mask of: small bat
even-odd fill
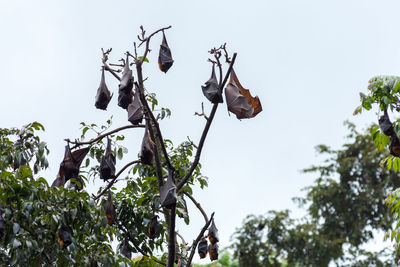
[[[5,232],[6,226],[5,221],[3,217],[1,209],[0,210],[0,239],[2,239],[5,234]]]
[[[198,253],[201,259],[205,258],[207,254],[208,250],[208,243],[206,239],[201,240],[198,244]]]
[[[172,58],[171,51],[167,43],[166,38],[164,32],[163,33],[163,38],[162,43],[160,46],[159,54],[158,63],[160,70],[166,73],[172,65],[174,61]]]
[[[135,91],[134,96],[132,102],[128,105],[127,109],[128,115],[128,121],[130,121],[133,125],[137,125],[142,122],[143,118],[143,110],[142,105],[140,101],[139,94],[139,89],[135,82]]]
[[[158,217],[156,214],[151,220],[149,223],[148,228],[148,234],[151,239],[153,239],[158,236],[162,229],[163,229],[162,225],[158,222]]]
[[[201,85],[204,96],[210,101],[215,104],[216,103],[223,103],[222,93],[220,89],[219,90],[219,85],[216,77],[215,72],[214,64],[213,63],[211,78],[207,81],[206,81],[204,86],[202,86]]]
[[[127,109],[127,108],[132,101],[133,96],[133,92],[132,91],[126,92],[119,90],[118,99],[118,106],[122,107],[123,109]]]
[[[129,65],[129,56],[127,52],[126,60],[122,76],[120,82],[119,87],[119,91],[126,93],[129,93],[132,89],[134,80],[132,74],[132,70],[130,70]]]
[[[209,244],[208,251],[209,251],[210,259],[211,261],[218,260],[218,244]]]
[[[104,156],[102,156],[100,166],[100,178],[105,181],[114,177],[115,175],[115,169],[116,159],[111,149],[111,139],[107,138],[107,146],[106,151]]]
[[[383,115],[379,118],[379,126],[382,132],[387,136],[392,136],[394,133],[393,126],[388,115],[387,110],[385,110]]]
[[[160,189],[160,194],[161,206],[165,208],[169,209],[173,208],[176,204],[177,200],[176,189],[172,176],[172,171],[169,171],[169,174],[166,182]]]
[[[20,152],[16,157],[14,160],[13,165],[14,170],[18,169],[20,166],[27,165],[27,162],[22,152]]]
[[[58,241],[61,247],[64,248],[68,247],[72,242],[70,231],[68,227],[64,225],[62,225],[59,230],[58,235]]]
[[[141,151],[140,157],[141,161],[142,164],[146,164],[151,166],[153,165],[154,153],[154,149],[155,143],[151,140],[147,124],[146,125],[145,132],[144,136],[142,140]]]
[[[400,141],[398,137],[394,132],[390,138],[391,142],[389,148],[391,156],[392,155],[396,157],[400,157]]]
[[[51,187],[64,186],[69,179],[74,178],[81,182],[80,187],[76,184],[78,190],[82,189],[83,185],[82,181],[79,177],[79,172],[80,166],[83,160],[89,151],[90,147],[79,149],[72,152],[68,143],[65,147],[65,151],[64,158],[60,165],[59,171],[56,178]]]
[[[219,242],[218,234],[218,230],[215,225],[214,220],[213,218],[210,226],[208,230],[208,237],[211,244],[217,244],[215,243]]]
[[[129,246],[125,240],[123,247],[122,245],[121,254],[124,256],[129,259],[131,259],[132,256],[132,252]]]
[[[111,227],[115,221],[116,215],[115,206],[112,200],[112,197],[111,192],[109,189],[108,196],[108,197],[103,207],[105,211],[108,223]]]
[[[231,71],[230,80],[228,84],[225,89],[225,95],[228,108],[229,111],[235,114],[238,119],[251,118],[255,116],[262,111],[262,107],[258,96],[252,97],[249,90],[245,89],[240,83],[233,69]]]
[[[99,87],[97,91],[97,94],[95,98],[95,106],[97,109],[106,110],[109,103],[113,95],[111,95],[105,82],[105,78],[104,71],[105,67],[103,65],[102,70],[101,81]]]

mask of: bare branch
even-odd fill
[[[106,62],[107,62],[109,53],[112,51],[112,48],[108,49],[105,53],[103,48],[102,47],[101,51],[102,49],[103,56],[102,61],[105,68],[105,70],[109,71],[114,77],[120,81],[122,79],[115,73],[117,72],[112,69],[110,67]]]
[[[219,103],[215,103],[211,111],[208,119],[199,142],[198,148],[196,152],[195,158],[190,168],[181,180],[177,186],[177,191],[179,191],[185,184],[188,181],[199,162],[202,150],[207,134],[212,122],[216,112]],[[234,52],[232,60],[226,74],[224,79],[220,87],[221,92],[227,81],[235,61],[237,54],[235,53]]]
[[[194,197],[184,190],[182,192],[188,197],[191,199],[191,200],[199,210],[202,214],[204,218],[206,223],[207,223],[208,219],[208,216],[207,215],[201,206],[200,203],[197,202],[194,198]]]
[[[196,112],[193,114],[201,117],[204,117],[207,121],[209,119],[205,113],[204,110],[204,106],[203,101],[201,105],[202,109],[202,112],[200,113]]]
[[[198,146],[191,140],[189,136],[187,136],[187,138],[191,145],[197,149],[198,149]]]
[[[183,246],[184,250],[185,257],[187,254],[187,250],[190,248],[186,245],[188,245],[184,239],[182,235],[181,236],[177,230],[176,232],[175,232],[177,236],[179,236],[182,241]]]
[[[134,160],[125,165],[112,179],[102,191],[96,196],[93,195],[93,199],[96,200],[100,198],[101,196],[105,194],[107,190],[111,188],[113,184],[117,181],[118,176],[121,175],[123,171],[124,171],[130,166],[137,163],[140,163],[140,160]]]

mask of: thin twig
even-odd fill
[[[198,149],[198,146],[191,140],[189,136],[187,136],[187,138],[191,145],[197,149]]]
[[[201,117],[203,117],[207,120],[209,119],[207,115],[205,114],[204,110],[204,106],[203,102],[201,103],[202,111],[201,113],[196,112],[193,114]]]
[[[207,215],[201,206],[200,203],[197,202],[192,195],[190,195],[187,191],[183,190],[183,192],[186,196],[190,198],[191,200],[199,210],[202,214],[204,218],[206,223],[207,223],[208,219],[208,216]]]
[[[111,69],[109,65],[106,63],[108,59],[108,54],[112,51],[111,47],[110,49],[108,49],[105,53],[103,48],[101,48],[103,54],[103,58],[102,61],[105,68],[105,70],[109,71],[114,77],[120,81],[121,79],[116,73],[113,69]]]
[[[184,253],[186,258],[187,252],[187,250],[190,248],[186,245],[188,245],[184,239],[182,235],[181,236],[177,230],[176,232],[175,232],[177,236],[179,236],[182,241]]]
[[[100,198],[101,196],[105,194],[108,189],[112,187],[112,186],[116,181],[119,175],[121,175],[123,171],[133,164],[140,163],[140,160],[134,160],[125,165],[112,179],[108,184],[97,196],[93,196],[94,200],[96,200]]]
[[[216,112],[219,103],[215,103],[211,111],[208,119],[199,142],[198,148],[196,152],[195,158],[190,168],[181,180],[177,186],[177,191],[179,191],[185,184],[188,181],[199,162],[202,150],[207,134],[212,122]],[[232,60],[226,74],[224,79],[220,87],[222,93],[222,89],[225,85],[229,76],[235,61],[237,54],[238,53],[234,53],[233,56]]]

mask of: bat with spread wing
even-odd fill
[[[151,239],[153,239],[158,236],[162,229],[163,229],[162,225],[158,222],[158,217],[156,214],[151,220],[149,223],[148,228],[148,234]]]
[[[68,247],[72,242],[70,231],[68,227],[64,225],[62,225],[59,230],[58,235],[58,241],[61,247],[64,248]]]
[[[142,122],[143,118],[143,110],[142,105],[140,101],[139,94],[139,89],[136,83],[135,84],[135,91],[134,96],[132,102],[128,105],[127,109],[128,115],[128,121],[130,121],[133,125],[137,125]]]
[[[113,153],[112,154],[111,143],[111,139],[107,138],[107,145],[105,153],[106,154],[102,156],[100,166],[100,178],[105,181],[114,177],[115,175],[115,169],[116,159]]]
[[[198,253],[201,259],[205,258],[207,254],[208,250],[208,243],[206,239],[201,240],[198,244]]]
[[[216,244],[218,241],[219,243],[218,230],[215,225],[214,220],[215,219],[212,219],[211,224],[208,230],[208,237],[211,244]]]
[[[159,54],[158,63],[160,70],[166,73],[172,65],[174,61],[172,58],[171,51],[168,45],[164,32],[163,31],[163,36],[162,43],[160,46]]]
[[[235,114],[238,119],[251,118],[255,116],[262,111],[262,107],[258,96],[252,97],[249,90],[245,89],[240,83],[233,69],[231,71],[230,80],[228,84],[225,89],[225,95],[228,108],[229,111]]]
[[[105,82],[105,78],[104,71],[105,67],[103,65],[102,70],[101,81],[99,86],[95,100],[95,106],[97,109],[106,110],[109,103],[113,95],[111,95]]]
[[[144,136],[142,140],[140,157],[141,161],[142,164],[146,164],[151,166],[153,165],[154,155],[154,148],[155,144],[152,140],[149,133],[147,123],[146,126]]]
[[[169,171],[169,174],[166,182],[160,189],[160,196],[161,206],[165,208],[169,209],[173,208],[176,204],[177,202],[176,187],[173,180],[172,175],[172,171]]]
[[[109,225],[113,225],[113,224],[115,221],[116,215],[115,206],[112,200],[112,198],[111,191],[109,190],[107,199],[103,207],[105,211],[107,219],[108,226]]]
[[[216,103],[223,103],[222,93],[220,89],[219,90],[219,85],[216,77],[214,65],[213,63],[211,76],[208,81],[206,81],[204,86],[202,86],[201,85],[204,96],[210,101],[215,104]]]
[[[61,162],[58,174],[51,187],[64,186],[69,179],[74,178],[81,184],[79,185],[75,183],[71,183],[77,190],[81,190],[83,187],[83,181],[79,177],[79,172],[80,166],[83,160],[89,151],[90,147],[79,149],[72,152],[68,144],[65,148],[65,152],[63,161]]]

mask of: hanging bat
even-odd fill
[[[210,259],[211,261],[218,260],[218,244],[212,244],[210,243],[208,248]]]
[[[208,237],[211,244],[216,244],[218,241],[219,243],[218,230],[215,225],[214,220],[213,218],[210,226],[208,230]]]
[[[387,110],[385,110],[383,115],[379,118],[379,126],[381,130],[386,136],[390,136],[394,134],[393,126],[388,115]]]
[[[159,216],[155,215],[151,220],[148,225],[148,234],[151,239],[153,239],[158,236],[161,231],[163,228],[161,224],[158,221]]]
[[[121,254],[124,256],[129,259],[131,259],[132,255],[132,252],[128,244],[127,245],[127,241],[125,241],[123,247],[122,245]]]
[[[158,63],[160,70],[166,73],[172,65],[174,61],[173,61],[170,48],[169,47],[167,43],[166,38],[164,32],[163,33],[163,38],[162,43],[160,46],[159,54]]]
[[[0,209],[0,239],[2,239],[5,234],[5,232],[6,226],[5,221],[2,214],[2,212]]]
[[[235,114],[238,119],[251,118],[255,116],[262,111],[262,107],[258,96],[254,97],[251,96],[250,91],[242,87],[233,69],[231,71],[230,80],[228,84],[225,89],[225,95],[228,108],[229,111]]]
[[[80,166],[83,160],[89,151],[90,147],[79,149],[72,152],[68,143],[65,147],[65,151],[64,158],[60,165],[59,171],[56,178],[51,187],[64,186],[69,179],[74,178],[82,182],[83,182],[79,177],[79,172]],[[80,190],[83,187],[83,183],[81,183]]]
[[[14,160],[13,165],[14,170],[18,169],[20,166],[27,165],[27,162],[22,152],[20,152],[16,157]]]
[[[122,107],[123,109],[127,109],[127,108],[132,101],[133,96],[133,92],[131,91],[127,92],[127,93],[123,91],[119,90],[118,99],[118,106]]]
[[[208,250],[208,243],[206,239],[201,240],[198,244],[198,253],[201,259],[205,258],[207,254]]]
[[[132,91],[133,85],[134,80],[132,74],[132,70],[130,70],[129,65],[129,55],[127,52],[126,60],[122,76],[120,82],[119,87],[119,91],[126,93],[128,93]]]
[[[166,182],[160,189],[160,194],[161,206],[165,208],[169,209],[173,208],[176,204],[177,200],[176,189],[172,176],[172,171],[169,171],[169,174]]]
[[[104,156],[102,156],[100,166],[100,178],[105,181],[114,177],[115,175],[115,169],[116,159],[111,149],[111,139],[107,138],[107,146],[106,151]]]
[[[112,200],[111,190],[109,190],[108,195],[108,197],[103,207],[105,211],[108,223],[111,227],[115,221],[116,215],[115,206]]]
[[[153,165],[154,153],[154,148],[155,144],[152,140],[149,133],[147,123],[146,126],[144,136],[142,140],[141,151],[140,157],[141,161],[142,164],[146,164],[151,166]]]
[[[133,125],[137,125],[142,122],[143,118],[143,110],[142,105],[140,101],[139,94],[139,89],[137,85],[135,83],[135,91],[134,96],[132,102],[128,105],[127,109],[128,115],[128,121],[130,121]]]
[[[204,96],[210,101],[215,104],[216,103],[223,103],[222,93],[219,87],[218,82],[215,73],[214,63],[212,67],[212,71],[211,78],[207,81],[206,81],[204,86],[202,86],[201,85]]]
[[[64,225],[62,225],[59,230],[58,235],[58,242],[62,248],[65,248],[69,246],[72,242],[70,231],[68,227]]]
[[[389,148],[391,156],[392,155],[396,157],[400,157],[400,141],[397,135],[394,133],[390,138],[391,142]]]
[[[99,86],[95,100],[95,106],[97,109],[106,110],[109,103],[113,95],[110,95],[110,91],[109,91],[107,86],[105,82],[105,78],[104,71],[105,67],[103,65],[102,70],[101,81]]]

